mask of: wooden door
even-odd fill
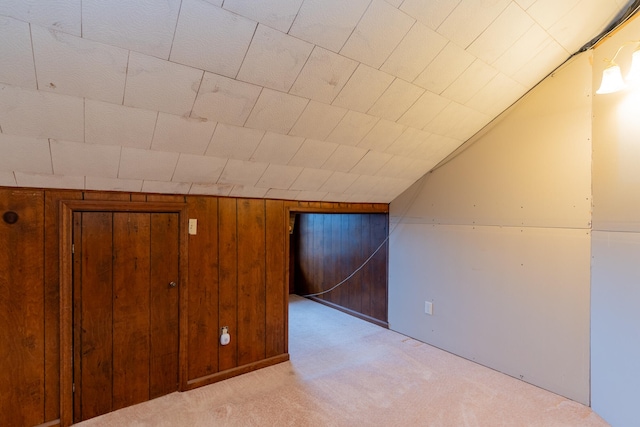
[[[93,417],[178,390],[178,323],[179,228],[178,213],[79,212],[74,214],[74,259],[73,263],[74,299],[74,423]]]

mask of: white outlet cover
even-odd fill
[[[424,308],[425,314],[432,315],[433,313],[433,303],[428,301],[425,301],[425,306]]]
[[[196,235],[197,233],[197,219],[189,219],[188,224],[188,231],[190,235]]]

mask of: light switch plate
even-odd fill
[[[188,226],[188,231],[190,235],[196,235],[197,233],[197,219],[189,219]]]
[[[424,308],[425,314],[432,315],[433,313],[433,306],[432,302],[426,301],[425,302],[425,306]]]

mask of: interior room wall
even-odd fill
[[[640,81],[619,92],[594,96],[593,107],[593,187],[592,290],[591,323],[592,336],[591,349],[592,368],[591,379],[593,409],[614,426],[630,426],[638,424],[637,403],[640,399],[640,335],[637,328],[640,323],[640,235],[640,119]],[[615,62],[621,66],[623,76],[629,70],[631,54],[640,44],[640,19],[635,18],[594,49],[594,91],[599,85],[603,69],[621,47]]]
[[[461,153],[422,179],[391,204],[389,302],[389,322],[392,329],[585,404],[589,403],[589,350],[591,178],[591,75],[590,52],[573,58],[539,85],[468,144]],[[425,301],[432,303],[432,315],[425,314]]]

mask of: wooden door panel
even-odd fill
[[[113,287],[114,291],[113,306],[113,338],[114,342],[113,363],[113,410],[149,400],[149,371],[150,349],[149,329],[150,325],[149,303],[150,255],[149,249],[150,239],[150,213],[115,213],[113,235]]]
[[[76,253],[80,256],[81,268],[79,276],[81,282],[77,282],[74,297],[76,301],[76,321],[80,322],[80,331],[76,330],[76,337],[79,341],[80,352],[76,352],[80,365],[76,370],[76,387],[79,401],[76,405],[76,411],[80,410],[80,414],[76,414],[75,421],[86,419],[108,412],[112,410],[112,318],[112,215],[108,213],[83,213],[80,227],[81,235]]]
[[[178,316],[179,292],[178,285],[179,227],[178,214],[151,214],[151,232],[150,249],[151,259],[150,282],[150,320],[151,324],[150,343],[150,399],[178,390],[178,341],[179,327]],[[176,283],[171,287],[170,282]]]

